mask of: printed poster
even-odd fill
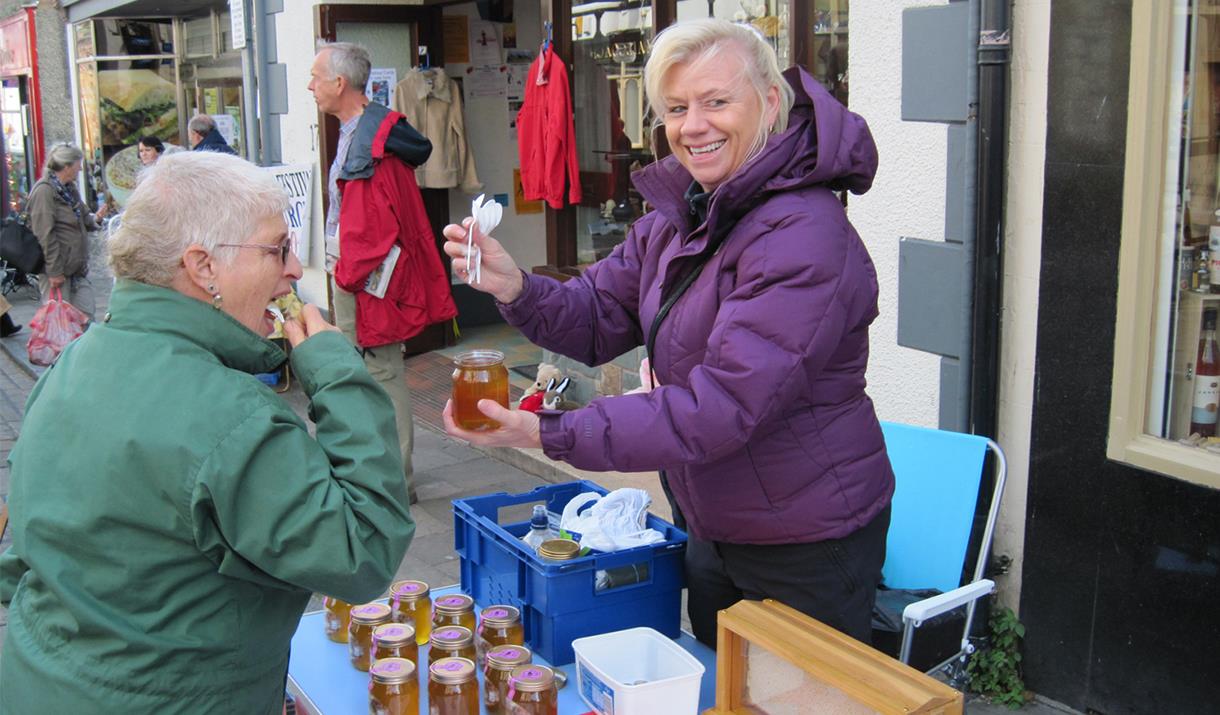
[[[397,75],[396,68],[371,68],[365,94],[370,100],[391,108],[394,106],[395,90],[397,83]]]
[[[280,166],[267,167],[289,197],[289,205],[284,214],[290,237],[294,241],[296,254],[303,265],[308,265],[311,243],[311,221],[313,178],[313,167],[310,163]]]
[[[468,68],[464,85],[467,95],[471,97],[493,98],[506,96],[506,67],[499,66],[491,67]]]
[[[501,61],[501,46],[496,24],[491,22],[477,20],[469,24],[470,29],[471,65],[499,65]]]
[[[470,63],[470,54],[468,24],[468,17],[464,15],[444,15],[442,30],[445,63]]]

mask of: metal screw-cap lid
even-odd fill
[[[433,630],[430,637],[431,646],[446,650],[456,650],[471,645],[473,641],[473,634],[468,628],[461,626],[446,626],[439,629]]]
[[[415,677],[416,667],[410,660],[402,658],[387,658],[374,661],[369,670],[373,681],[385,684],[398,684],[411,681]]]
[[[383,644],[389,646],[397,646],[413,642],[415,638],[415,628],[410,624],[389,623],[377,626],[373,632],[372,639],[375,644]]]
[[[527,664],[532,661],[532,653],[527,647],[514,645],[506,645],[494,648],[488,651],[486,655],[487,661],[490,666],[499,670],[510,670],[518,666]]]
[[[473,612],[474,603],[471,597],[461,594],[457,594],[443,597],[434,601],[434,609],[438,612],[448,614],[460,614],[466,612]]]
[[[554,671],[546,666],[531,663],[514,668],[510,677],[510,686],[522,692],[538,692],[550,689],[554,684]]]
[[[391,593],[394,598],[403,601],[412,602],[428,596],[430,592],[430,588],[428,584],[424,582],[415,580],[402,580],[394,583],[391,587]]]
[[[538,548],[538,555],[543,558],[558,561],[576,559],[580,550],[580,545],[576,542],[569,539],[551,539],[542,542]]]
[[[446,657],[438,660],[429,667],[430,680],[441,684],[458,685],[474,681],[476,677],[476,671],[474,663],[469,659],[457,657]]]
[[[481,621],[485,624],[492,627],[508,627],[520,622],[520,612],[516,607],[505,605],[495,605],[484,609],[481,613]]]
[[[389,606],[383,603],[369,603],[354,607],[351,609],[351,621],[366,625],[376,625],[386,622],[390,618],[391,610]]]

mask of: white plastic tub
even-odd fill
[[[573,640],[572,646],[574,650],[579,692],[586,703],[600,715],[696,715],[698,711],[700,687],[705,668],[697,659],[673,641],[651,628],[640,627]]]

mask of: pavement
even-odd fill
[[[653,475],[591,474],[548,459],[537,450],[500,449],[481,451],[447,436],[428,420],[416,420],[413,462],[420,502],[411,508],[416,524],[415,537],[397,572],[397,579],[410,578],[441,586],[460,582],[460,562],[454,550],[454,522],[451,503],[454,499],[497,492],[520,493],[550,483],[564,482],[574,478],[589,478],[610,489],[625,486],[642,486],[654,494],[653,511],[668,519],[668,509]],[[8,456],[20,433],[25,401],[43,368],[30,364],[25,353],[28,328],[15,335],[0,340],[0,497],[6,497],[9,490]],[[21,289],[7,296],[13,306],[11,313],[15,323],[27,324],[39,305],[36,290]],[[111,279],[100,256],[95,255],[91,261],[91,275],[98,290],[98,315],[103,314],[108,304]],[[1063,715],[1077,712],[1039,696],[1021,710],[1034,715]],[[971,714],[995,715],[1010,712],[1009,708],[990,704],[972,695],[966,703]],[[307,422],[308,400],[295,385],[282,395]],[[0,658],[7,613],[0,607]],[[0,549],[7,548],[12,538],[7,533],[0,543]],[[309,608],[320,608],[320,597],[315,597]]]

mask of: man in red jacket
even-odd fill
[[[427,160],[432,144],[407,124],[403,116],[367,99],[364,93],[371,65],[368,51],[353,43],[332,43],[321,48],[312,65],[309,87],[320,110],[338,118],[341,123],[338,145],[328,175],[329,204],[326,219],[327,268],[331,275],[336,323],[361,351],[370,373],[386,390],[394,405],[405,473],[412,504],[417,500],[412,477],[411,454],[413,425],[410,398],[404,376],[402,342],[419,333],[427,325],[453,318],[457,313],[416,182],[414,168]]]

